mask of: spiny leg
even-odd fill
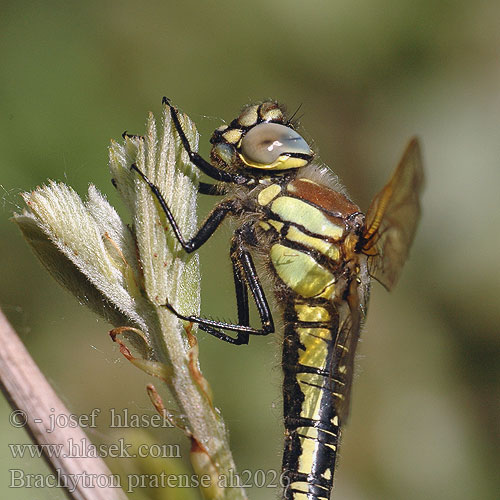
[[[249,305],[248,298],[248,291],[244,275],[241,268],[239,259],[233,256],[235,248],[234,243],[232,243],[230,252],[233,271],[233,277],[237,302],[237,308],[238,324],[245,326],[249,326],[250,324]]]
[[[223,201],[214,208],[197,232],[191,239],[185,240],[180,231],[180,228],[175,220],[171,211],[157,186],[151,182],[141,170],[133,163],[130,168],[138,173],[147,184],[159,203],[168,220],[177,239],[184,250],[188,253],[195,251],[206,242],[215,231],[228,213],[234,212],[236,208],[234,200],[227,200]]]
[[[169,107],[172,120],[175,128],[179,136],[184,148],[189,156],[191,162],[199,168],[203,172],[210,177],[219,181],[234,183],[239,185],[247,183],[249,179],[239,174],[235,174],[219,169],[207,161],[196,152],[192,151],[190,144],[182,128],[179,117],[179,112],[170,102],[168,98],[164,97],[161,102]]]
[[[184,316],[180,314],[169,304],[164,305],[180,319],[198,324],[201,329],[224,341],[234,344],[239,345],[248,343],[249,335],[267,335],[274,332],[274,325],[271,312],[251,256],[245,244],[251,236],[252,230],[248,224],[236,230],[231,247],[231,258],[233,265],[233,270],[237,303],[239,324],[234,324],[193,316]],[[261,329],[256,329],[249,326],[248,294],[247,287],[249,288],[255,301],[261,322]],[[221,330],[227,330],[236,332],[238,337],[232,338]]]
[[[272,316],[269,305],[255,268],[248,246],[255,244],[255,235],[252,223],[248,223],[236,230],[232,242],[231,251],[233,266],[238,268],[239,276],[241,276],[241,281],[247,285],[251,292],[255,302],[261,322],[263,333],[258,333],[265,335],[274,332],[274,325]],[[241,317],[238,318],[241,324],[249,324],[248,299],[246,299],[246,309],[241,309]],[[240,316],[240,307],[238,304],[238,312]],[[241,323],[242,319],[247,322]]]
[[[204,182],[199,182],[198,189],[198,193],[201,194],[216,196],[223,196],[227,194],[227,191],[223,185],[206,183]]]

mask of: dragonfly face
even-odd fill
[[[274,323],[268,302],[253,262],[254,255],[263,259],[273,280],[273,291],[283,314],[283,347],[285,447],[283,457],[283,477],[287,485],[283,494],[287,500],[330,499],[341,427],[348,415],[354,356],[361,328],[365,317],[371,278],[375,278],[389,289],[393,287],[399,275],[413,238],[420,212],[419,195],[424,181],[418,142],[415,138],[409,144],[391,180],[374,199],[365,217],[331,173],[313,162],[314,155],[307,143],[295,130],[278,104],[271,102],[248,106],[229,125],[218,128],[212,136],[211,162],[206,161],[191,149],[180,124],[177,110],[167,102],[177,131],[193,163],[219,183],[215,185],[200,183],[199,192],[205,194],[221,194],[230,183],[232,194],[214,208],[193,238],[185,241],[159,190],[135,167],[159,201],[179,241],[188,253],[202,246],[228,214],[241,222],[233,236],[230,250],[237,302],[238,323],[233,324],[178,314],[170,304],[164,304],[180,318],[198,323],[201,329],[225,341],[235,344],[247,344],[251,335],[266,335],[274,332]],[[248,290],[255,301],[261,322],[260,328],[250,327]]]
[[[213,146],[211,156],[213,161],[222,166],[229,165],[233,168],[245,170],[252,169],[272,171],[292,169],[305,166],[312,160],[313,154],[305,140],[293,129],[292,124],[286,122],[284,114],[277,103],[271,102],[266,102],[259,105],[252,105],[245,108],[237,119],[232,121],[229,126],[222,126],[215,131],[211,140]]]

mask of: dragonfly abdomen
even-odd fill
[[[340,428],[339,416],[335,412],[335,398],[343,398],[342,381],[335,378],[335,348],[338,331],[338,316],[331,301],[295,297],[285,311],[286,326],[283,350],[284,394],[285,443],[283,459],[283,471],[286,489],[284,495],[287,500],[298,500],[329,499],[332,486]]]

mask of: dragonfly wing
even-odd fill
[[[398,280],[401,269],[407,257],[416,229],[420,214],[420,195],[423,185],[424,179],[420,147],[418,141],[415,137],[410,142],[392,177],[388,183],[373,200],[366,215],[366,226],[363,238],[364,243],[362,250],[368,257],[368,267],[370,275],[390,290]]]
[[[350,397],[354,371],[354,361],[361,328],[364,321],[364,313],[359,300],[360,298],[356,290],[352,289],[347,299],[347,304],[339,311],[341,315],[339,329],[335,345],[336,360],[335,365],[334,380],[341,383],[335,387],[335,392],[339,393],[343,396],[337,399],[336,410],[342,425],[346,423],[350,408]],[[350,288],[355,288],[354,282]]]

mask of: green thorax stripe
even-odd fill
[[[343,236],[344,228],[329,217],[319,208],[300,199],[288,196],[280,196],[270,203],[270,211],[277,216],[283,221],[289,222],[308,229],[312,233],[321,237],[326,237],[334,240],[338,240]]]

